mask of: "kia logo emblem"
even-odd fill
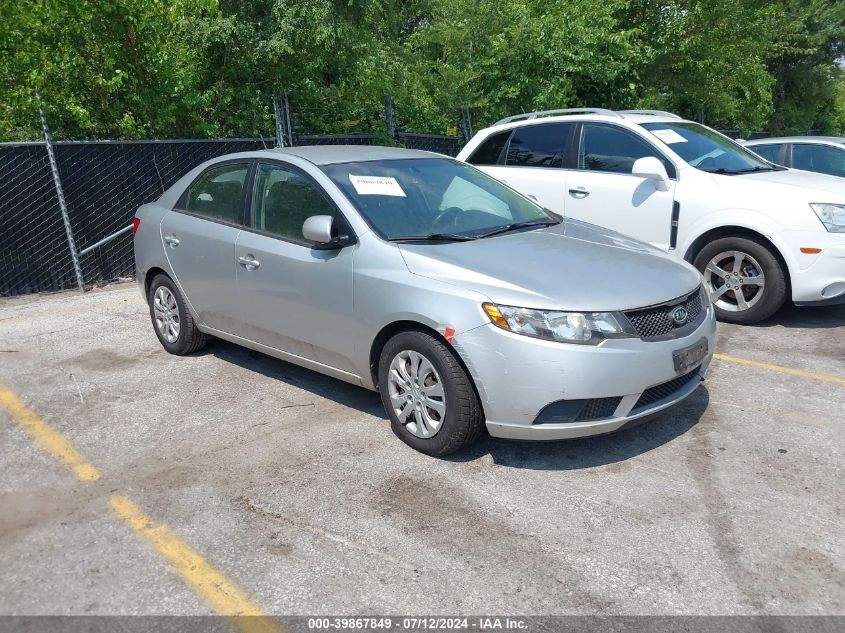
[[[671,311],[669,315],[674,324],[678,326],[682,326],[687,322],[689,315],[688,311],[685,307],[681,306],[677,306]]]

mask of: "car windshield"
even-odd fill
[[[560,218],[476,168],[447,158],[422,158],[341,163],[325,165],[321,168],[341,189],[375,231],[384,239],[397,241],[406,240],[461,240],[482,238],[522,228],[559,223]]]
[[[644,123],[640,125],[667,145],[690,165],[706,172],[725,174],[737,174],[764,171],[770,171],[782,169],[774,166],[743,147],[714,131],[702,125],[690,122],[664,122],[660,123]]]

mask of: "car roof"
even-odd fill
[[[485,131],[502,131],[528,125],[533,125],[556,122],[578,122],[593,121],[614,122],[625,121],[636,124],[649,123],[669,124],[688,123],[688,121],[670,113],[658,113],[658,111],[615,111],[598,109],[592,113],[586,109],[582,112],[574,112],[567,114],[560,114],[530,113],[522,116],[527,117],[514,120],[504,119],[488,127]]]
[[[778,143],[796,143],[800,142],[807,143],[820,143],[845,144],[845,138],[841,137],[827,136],[791,136],[789,137],[780,137],[764,138],[745,141],[745,145],[775,144]]]
[[[443,155],[432,152],[393,147],[362,145],[308,145],[291,147],[277,148],[256,152],[254,154],[266,157],[294,156],[303,159],[316,165],[324,165],[336,163],[423,158],[448,158]]]

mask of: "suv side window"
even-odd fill
[[[633,164],[637,159],[645,157],[654,157],[663,162],[670,177],[676,177],[675,166],[648,144],[632,133],[614,126],[585,123],[582,128],[578,158],[578,170],[584,170],[628,174],[632,173]]]
[[[316,215],[329,215],[339,222],[337,210],[324,196],[317,186],[297,171],[276,165],[261,164],[256,173],[251,212],[251,227],[296,243],[306,245],[311,244],[302,235],[302,227],[307,218]]]
[[[472,155],[468,158],[467,162],[476,165],[499,165],[503,151],[511,134],[511,130],[506,130],[492,135],[482,142]]]
[[[189,188],[184,205],[186,211],[209,218],[235,224],[242,224],[245,182],[249,171],[250,164],[229,164],[208,170],[197,179]]]
[[[757,145],[749,146],[748,149],[749,149],[763,158],[769,161],[777,164],[781,164],[781,159],[780,157],[782,146],[781,144],[766,144],[764,145]]]
[[[838,176],[845,176],[845,150],[823,145],[803,143],[797,143],[793,145],[792,158],[792,167],[796,169],[811,171]]]
[[[574,125],[570,123],[554,123],[550,124],[538,124],[519,127],[515,129],[508,145],[506,160],[506,165],[511,166],[558,168],[563,167],[564,153],[567,139]]]

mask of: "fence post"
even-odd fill
[[[43,106],[40,91],[36,88],[35,93],[38,104],[39,113],[52,174],[69,247],[78,286],[81,292],[85,293],[84,278],[82,272],[79,255],[76,247],[58,168],[53,148],[53,144]]]
[[[392,139],[395,139],[394,115],[392,95],[385,95],[385,110],[386,124],[388,136]]]
[[[277,147],[286,147],[285,138],[283,120],[282,108],[278,95],[273,100],[273,105],[275,117],[275,123],[276,143]]]
[[[464,144],[466,144],[472,137],[472,132],[471,125],[469,117],[469,112],[468,108],[463,108],[460,113],[459,123],[460,129]]]
[[[285,119],[288,139],[290,146],[294,146],[294,142],[290,116],[290,108],[288,94],[286,90],[284,93],[284,105]]]

